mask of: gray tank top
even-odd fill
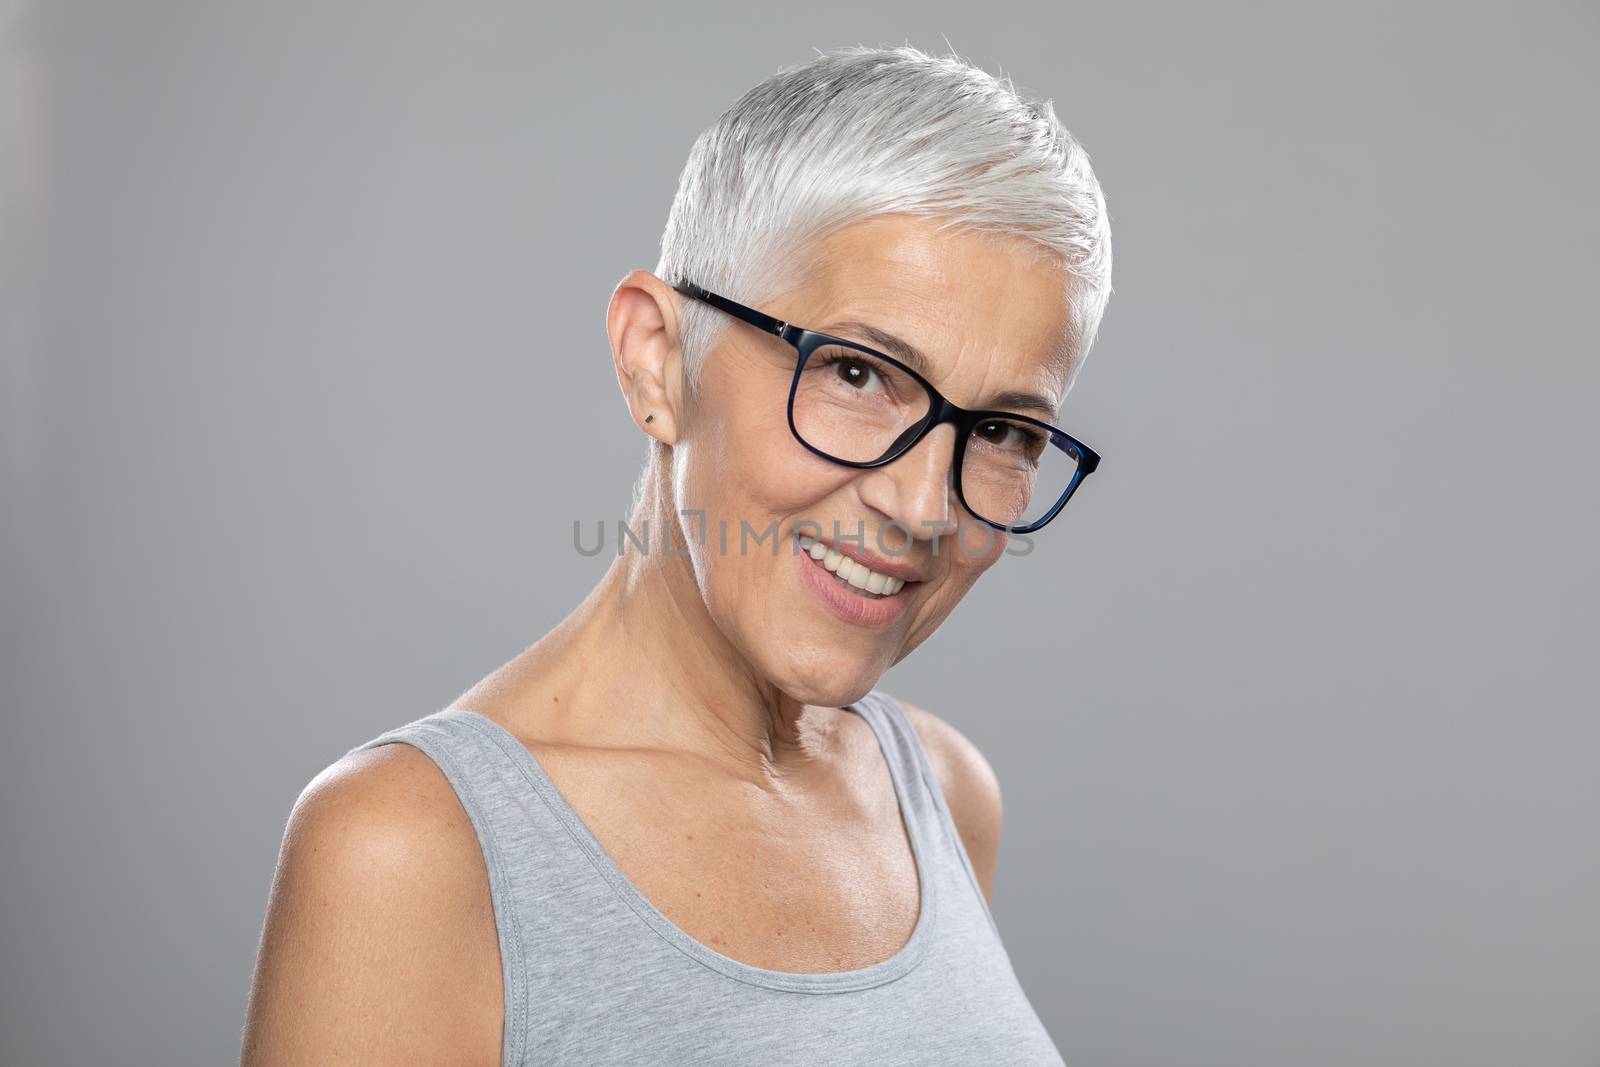
[[[628,879],[557,789],[531,751],[497,723],[474,712],[448,708],[387,731],[349,751],[403,742],[422,750],[442,770],[470,818],[486,862],[500,947],[504,994],[503,1065],[655,1065],[1063,1065],[1062,1059],[1019,983],[927,757],[902,707],[884,691],[874,690],[850,708],[870,724],[887,762],[919,872],[922,903],[912,937],[896,954],[873,965],[845,972],[795,973],[764,969],[734,960],[693,939],[656,909]]]

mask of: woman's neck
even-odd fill
[[[587,598],[550,633],[457,701],[465,707],[490,702],[537,736],[555,742],[612,747],[640,747],[686,751],[723,762],[742,777],[762,781],[791,774],[820,758],[834,716],[795,701],[761,677],[715,624],[701,594],[679,530],[657,505],[659,491],[652,485],[629,521],[647,549],[628,542]],[[661,534],[673,534],[669,551]]]

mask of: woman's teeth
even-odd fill
[[[903,588],[906,580],[879,573],[814,539],[804,536],[797,536],[800,547],[844,584],[851,586],[861,593],[883,597],[895,595]]]

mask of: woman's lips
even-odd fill
[[[896,588],[895,593],[874,595],[861,588],[850,585],[825,567],[826,555],[821,560],[813,558],[812,551],[801,547],[797,541],[794,558],[803,582],[829,611],[843,620],[867,627],[882,627],[893,623],[903,616],[909,605],[911,591],[920,583],[890,579],[882,575],[868,580],[868,587],[879,583],[881,588]],[[851,561],[850,571],[859,565]],[[837,566],[846,566],[842,561]]]
[[[876,563],[876,557],[863,558],[848,555],[831,545],[804,535],[796,535],[796,541],[800,549],[806,552],[826,570],[833,574],[844,584],[872,597],[897,594],[908,581],[920,580],[921,576],[907,566],[890,561]]]

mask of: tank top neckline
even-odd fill
[[[916,924],[907,942],[890,957],[865,967],[836,972],[790,972],[764,968],[733,959],[698,941],[670,920],[634,885],[556,786],[532,751],[504,727],[483,714],[460,707],[439,711],[438,716],[454,718],[486,735],[513,762],[591,861],[594,868],[636,915],[672,946],[695,961],[730,978],[759,987],[805,993],[840,993],[873,988],[906,975],[924,958],[934,935],[937,879],[933,871],[933,848],[925,839],[905,777],[917,768],[900,768],[896,762],[896,748],[880,708],[864,707],[870,696],[842,709],[860,715],[872,730],[888,769],[917,870],[919,889],[919,908]]]

